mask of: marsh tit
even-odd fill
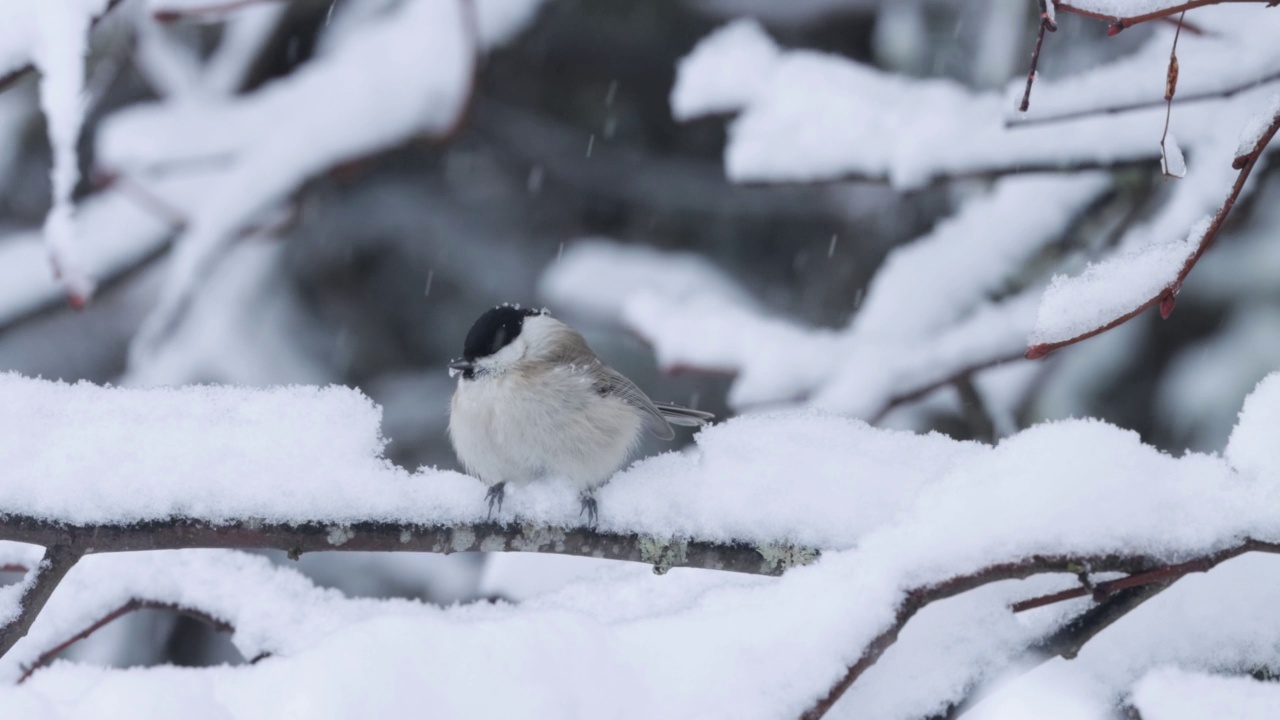
[[[711,421],[713,414],[650,400],[633,382],[601,361],[576,330],[541,311],[504,303],[481,314],[465,337],[463,357],[450,363],[450,374],[459,378],[451,404],[448,432],[456,454],[468,472],[490,486],[486,497],[491,518],[495,507],[500,511],[507,483],[521,485],[544,480],[569,482],[581,491],[582,511],[594,527],[597,519],[597,504],[592,491],[607,481],[635,450],[645,429],[664,441],[674,438],[672,425],[698,427]]]

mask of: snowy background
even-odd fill
[[[432,713],[441,717],[798,717],[829,696],[833,718],[1273,718],[1280,703],[1280,557],[1280,528],[1280,336],[1280,186],[1267,155],[1280,111],[1280,10],[1242,2],[1109,30],[1116,13],[1159,13],[1174,0],[1080,0],[1051,14],[1027,113],[1017,112],[1042,15],[1036,0],[66,0],[0,0],[0,539],[12,517],[75,525],[151,522],[384,522],[469,527],[483,519],[483,486],[460,474],[444,432],[452,383],[445,369],[477,314],[503,300],[541,305],[582,330],[596,351],[654,397],[713,411],[724,421],[669,446],[655,442],[601,491],[601,532],[747,545],[808,565],[770,577],[545,554],[285,553],[210,549],[89,555],[70,571],[25,638],[0,659],[0,715],[6,718],[350,718]],[[1212,570],[1098,600],[1081,597],[1013,613],[1016,602],[1208,557]],[[529,527],[576,527],[573,492],[550,486],[508,495],[506,509]],[[40,548],[0,540],[0,626],[16,616]],[[133,601],[139,605],[33,672],[61,644]],[[1119,597],[1141,605],[1111,625],[1089,613]],[[1164,99],[1174,48],[1180,68],[1172,107]],[[1024,359],[1029,347],[1058,347],[1044,359]]]

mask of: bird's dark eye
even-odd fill
[[[489,309],[476,320],[466,337],[464,345],[464,358],[473,361],[496,353],[516,339],[520,334],[524,319],[528,317],[543,314],[543,311],[509,305],[503,305]]]

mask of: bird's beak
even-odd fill
[[[448,366],[451,377],[455,376],[460,373],[464,374],[468,374],[474,369],[474,362],[464,359],[458,359],[450,362]]]

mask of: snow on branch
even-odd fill
[[[1026,175],[996,181],[990,193],[975,195],[927,234],[890,252],[850,324],[839,330],[813,328],[767,315],[733,282],[686,255],[665,254],[667,268],[673,263],[679,272],[657,272],[658,254],[647,250],[643,258],[625,247],[594,239],[568,246],[561,261],[547,269],[539,289],[548,302],[624,323],[652,345],[663,369],[726,372],[736,376],[728,398],[733,406],[744,407],[807,399],[824,408],[875,420],[893,407],[981,369],[1020,358],[1034,320],[1041,285],[1000,297],[1011,276],[1066,233],[1074,218],[1108,192],[1112,184],[1106,174],[1089,172],[1069,177]]]
[[[1080,168],[1162,159],[1167,172],[1184,178],[1150,219],[1126,224],[1114,248],[1080,273],[1081,257],[1068,254],[1051,283],[1039,278],[1019,291],[1047,286],[1033,320],[1028,318],[1025,294],[993,303],[1004,328],[1025,328],[1020,351],[1010,342],[987,342],[980,353],[958,351],[964,313],[913,337],[907,355],[853,341],[881,297],[893,307],[949,307],[947,285],[972,275],[991,291],[985,269],[1013,270],[997,257],[956,267],[946,244],[915,243],[920,267],[946,268],[945,278],[904,295],[878,292],[874,283],[835,361],[821,332],[800,373],[792,373],[787,387],[755,389],[752,368],[767,367],[768,357],[742,357],[729,341],[729,326],[648,302],[627,313],[630,325],[655,344],[668,366],[703,366],[741,374],[730,398],[736,405],[809,399],[821,406],[879,419],[889,407],[1021,354],[1030,359],[1112,328],[1156,304],[1167,317],[1187,274],[1216,237],[1255,164],[1263,160],[1276,119],[1273,81],[1280,76],[1279,14],[1226,6],[1197,10],[1195,24],[1181,35],[1182,21],[1157,29],[1137,52],[1070,77],[1041,82],[1036,108],[1024,121],[1009,118],[1020,87],[1012,85],[1003,93],[977,93],[947,80],[904,78],[835,56],[800,50],[780,50],[752,21],[737,21],[706,37],[682,62],[672,94],[673,114],[679,119],[733,111],[725,157],[726,174],[736,182],[811,182],[853,177],[878,178],[907,189],[935,180],[977,174],[1055,170],[1080,177]],[[1131,20],[1176,19],[1188,8],[1217,3],[1090,3],[1042,3],[1041,34],[1053,25],[1052,8]],[[1039,221],[1050,237],[1061,237],[1089,204],[1073,201],[1073,190],[1045,190],[1012,218]],[[972,199],[959,208],[957,218],[972,210],[975,220],[956,235],[1000,235],[1011,215],[986,211]],[[717,95],[717,79],[748,59],[758,71],[744,84]],[[745,328],[778,324],[745,306],[732,325]],[[1239,150],[1223,140],[1223,127],[1247,127]],[[875,280],[893,272],[896,252]]]
[[[1253,120],[1242,134],[1242,147],[1237,149],[1230,166],[1238,172],[1218,210],[1194,226],[1185,240],[1150,245],[1091,266],[1080,276],[1070,278],[1058,276],[1043,297],[1026,357],[1033,359],[1042,357],[1052,351],[1094,336],[1125,322],[1151,307],[1159,305],[1162,317],[1168,318],[1183,283],[1202,255],[1213,245],[1229,214],[1244,190],[1249,176],[1280,127],[1280,93],[1272,98],[1263,121]]]

